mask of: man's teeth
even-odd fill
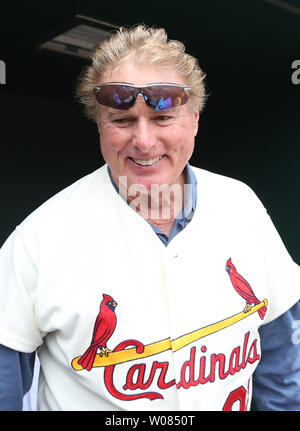
[[[154,158],[153,158],[145,160],[146,159],[136,159],[132,158],[132,160],[136,163],[140,165],[147,166],[149,166],[159,161],[162,157],[162,156]]]

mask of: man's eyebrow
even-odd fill
[[[109,108],[106,111],[106,113],[107,117],[111,118],[119,116],[126,115],[126,112],[122,110],[117,110]]]
[[[105,113],[106,118],[109,120],[113,120],[117,118],[119,119],[124,118],[131,120],[135,120],[138,116],[131,113],[130,111],[126,110],[117,110],[112,108],[108,108]],[[151,110],[152,117],[156,118],[157,117],[164,116],[168,116],[176,114],[176,107],[172,108],[163,110]]]
[[[118,118],[119,119],[123,118],[130,119],[134,119],[137,117],[127,111],[118,110],[120,111],[107,111],[107,113],[106,114],[108,119],[111,120]]]

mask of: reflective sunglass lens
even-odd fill
[[[134,101],[134,92],[132,88],[123,86],[115,86],[106,86],[100,87],[100,92],[96,93],[97,97],[97,101],[101,104],[117,109],[125,110],[129,109],[132,105]]]
[[[146,87],[139,89],[135,87],[115,84],[117,85],[107,85],[96,87],[95,92],[98,103],[120,110],[128,110],[135,102],[137,94],[142,94],[147,104],[151,109],[161,111],[185,104],[189,97],[182,87],[163,85],[158,85]]]
[[[155,87],[149,87],[143,91],[147,94],[147,98],[146,102],[152,109],[157,110],[165,110],[176,107],[182,105],[188,101],[188,97],[184,90],[180,87],[170,86],[159,86]]]
[[[165,98],[166,97],[161,97],[157,96],[159,97],[153,97],[150,99],[149,99],[146,101],[147,103],[152,109],[157,110],[164,110],[169,109],[173,107],[171,97]]]

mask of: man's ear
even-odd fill
[[[197,111],[192,114],[193,116],[193,120],[194,136],[196,136],[198,132],[199,117],[200,115],[198,111]]]

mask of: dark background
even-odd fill
[[[141,1],[54,1],[5,2],[0,9],[0,59],[6,62],[7,84],[0,86],[0,187],[1,201],[0,224],[0,246],[15,227],[33,210],[51,196],[74,181],[96,169],[102,164],[96,126],[84,117],[82,109],[74,99],[74,83],[86,60],[31,48],[33,41],[56,24],[77,13],[120,25],[146,24],[165,27],[170,37],[181,40],[185,43],[188,52],[196,56],[207,75],[206,82],[209,96],[205,110],[201,116],[195,151],[191,163],[197,166],[244,181],[254,190],[267,208],[292,257],[300,264],[299,224],[300,212],[299,192],[300,180],[300,123],[299,119],[300,97],[300,85],[292,84],[292,61],[300,59],[300,2],[291,0],[271,3],[263,0],[218,0],[176,1],[163,0]],[[278,2],[286,8],[273,4]]]

